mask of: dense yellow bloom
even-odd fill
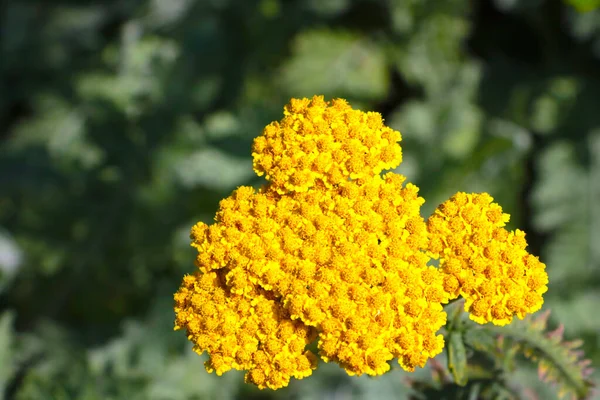
[[[282,194],[291,191],[306,191],[320,181],[328,188],[346,179],[371,178],[384,170],[397,167],[401,163],[400,133],[384,126],[380,113],[353,110],[344,99],[335,99],[329,104],[320,96],[316,96],[311,99],[292,99],[284,110],[284,118],[279,122],[273,122],[264,129],[263,134],[254,140],[253,149],[254,169],[259,176],[266,175],[266,179],[272,183],[272,189]]]
[[[228,292],[250,300],[256,296],[256,287],[273,292],[292,319],[318,330],[320,355],[326,361],[337,361],[348,373],[377,375],[389,370],[388,361],[396,357],[405,369],[412,370],[443,350],[443,338],[435,333],[447,321],[441,303],[448,301],[449,294],[443,290],[443,275],[436,269],[426,265],[429,257],[422,251],[428,244],[426,225],[419,212],[424,200],[418,196],[418,188],[411,184],[402,187],[405,177],[390,172],[383,177],[376,176],[366,180],[345,180],[330,190],[319,184],[309,191],[280,195],[276,192],[265,190],[257,192],[247,187],[238,188],[231,197],[222,201],[214,224],[210,227],[201,223],[192,228],[193,245],[200,250],[197,263],[201,272],[222,271]]]
[[[446,321],[440,302],[447,302],[448,296],[443,289],[443,276],[437,270],[426,265],[428,257],[420,250],[428,245],[426,225],[419,213],[423,200],[417,196],[417,188],[410,184],[403,188],[404,176],[388,173],[383,178],[376,176],[367,180],[345,181],[337,185],[336,190],[318,187],[306,192],[296,192],[284,196],[255,193],[255,202],[266,202],[266,213],[259,217],[234,211],[230,221],[245,219],[254,229],[244,233],[237,251],[244,262],[232,262],[228,268],[227,281],[233,293],[246,294],[249,283],[273,291],[293,318],[319,330],[319,348],[322,359],[338,361],[350,374],[381,374],[389,369],[388,361],[397,357],[405,369],[412,370],[442,350],[443,340],[434,334]],[[416,340],[407,347],[399,346],[408,334]],[[222,226],[227,227],[222,221],[222,209],[217,215],[217,220]],[[261,223],[270,228],[261,232]],[[219,268],[219,264],[213,263],[212,268]]]
[[[542,294],[547,291],[548,276],[545,271],[545,265],[525,250],[527,246],[524,232],[519,230],[510,233],[504,227],[509,218],[487,193],[475,194],[458,193],[438,207],[428,221],[428,229],[431,235],[429,250],[435,258],[439,257],[441,270],[446,274],[449,281],[459,283],[454,287],[454,296],[460,295],[465,298],[465,310],[470,313],[470,318],[479,323],[491,322],[497,325],[507,325],[515,315],[521,319],[528,313],[532,313],[540,309],[543,303]]]
[[[316,367],[316,356],[305,349],[306,345],[314,340],[314,330],[301,323],[291,321],[287,312],[273,299],[271,294],[259,288],[253,288],[250,298],[232,294],[228,289],[222,272],[202,273],[186,276],[179,291],[175,295],[176,329],[187,327],[188,337],[195,345],[194,350],[201,353],[207,350],[211,357],[205,364],[207,371],[220,375],[231,369],[247,370],[245,379],[261,388],[267,387],[276,389],[287,385],[291,377],[302,378],[310,375]]]
[[[262,188],[240,187],[220,203],[214,224],[197,223],[191,230],[192,245],[198,250],[196,274],[186,276],[175,297],[176,329],[185,329],[197,353],[208,352],[207,370],[221,374],[231,369],[246,370],[246,381],[261,387],[276,389],[287,385],[291,377],[304,378],[316,367],[316,356],[305,348],[316,339],[322,360],[336,362],[351,375],[381,375],[390,369],[389,362],[396,357],[401,367],[410,372],[441,352],[445,341],[437,332],[447,321],[442,305],[462,294],[468,311],[476,322],[508,323],[512,317],[539,310],[547,282],[543,264],[526,252],[523,232],[506,232],[503,227],[508,218],[487,194],[471,195],[460,193],[442,205],[426,223],[419,213],[424,199],[418,196],[418,188],[394,172],[380,176],[381,171],[398,166],[401,160],[400,133],[384,126],[380,114],[352,110],[343,99],[327,102],[316,96],[312,99],[292,100],[285,108],[283,121],[271,123],[253,143],[254,170],[270,182]],[[430,257],[441,258],[440,269],[428,265]]]

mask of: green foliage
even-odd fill
[[[306,31],[298,35],[293,44],[293,53],[291,57],[283,67],[281,82],[281,90],[293,97],[311,97],[316,93],[324,94],[328,98],[337,97],[362,99],[364,101],[374,101],[384,99],[388,86],[388,72],[384,54],[378,43],[366,37],[359,35],[353,35],[348,32],[332,32],[325,30]]]
[[[597,9],[600,5],[600,1],[596,0],[568,0],[567,3],[572,5],[574,7],[580,12],[588,12]]]
[[[14,373],[13,354],[12,350],[13,340],[13,330],[12,326],[14,315],[10,312],[4,312],[0,317],[0,363],[3,367],[0,370],[0,390],[5,391],[7,383]]]
[[[454,378],[455,383],[460,386],[464,386],[467,382],[466,370],[467,368],[467,360],[465,347],[463,338],[460,332],[453,332],[449,334],[449,341],[447,345],[448,357],[448,367]]]
[[[526,230],[531,251],[547,263],[550,279],[545,307],[552,310],[553,324],[563,323],[565,337],[585,339],[581,347],[594,364],[600,363],[600,320],[594,317],[600,297],[600,118],[597,95],[600,91],[600,14],[593,1],[489,0],[478,2],[463,0],[334,0],[330,1],[232,0],[117,0],[89,2],[28,0],[4,2],[0,8],[0,320],[0,386],[5,398],[164,399],[477,398],[554,398],[548,385],[540,384],[530,361],[518,357],[527,347],[547,369],[543,377],[555,380],[579,397],[588,394],[588,380],[574,358],[582,359],[561,340],[548,338],[540,324],[477,328],[459,313],[446,330],[447,354],[411,375],[397,369],[379,378],[349,378],[331,365],[321,365],[315,375],[278,392],[259,392],[243,384],[242,374],[208,375],[183,334],[172,332],[172,295],[184,274],[195,269],[187,231],[198,219],[210,223],[220,200],[238,185],[261,185],[251,169],[250,142],[268,122],[281,118],[282,106],[293,96],[320,94],[346,97],[354,107],[382,112],[388,124],[402,132],[404,161],[398,170],[419,186],[426,201],[424,216],[456,191],[489,191],[512,216],[511,225]]]
[[[427,394],[430,398],[475,398],[488,399],[499,398],[512,399],[529,398],[532,393],[538,393],[541,398],[560,398],[583,399],[591,397],[594,384],[590,378],[592,371],[590,367],[591,361],[583,358],[583,352],[579,348],[583,341],[563,341],[563,325],[552,331],[547,329],[549,312],[501,327],[488,325],[480,326],[469,321],[462,312],[462,301],[448,308],[453,317],[447,326],[448,371],[441,365],[434,364],[433,381],[412,382],[422,392]],[[521,379],[516,378],[527,376],[528,366],[532,361],[537,365],[538,377]],[[548,392],[548,387],[542,387],[542,383],[549,383],[558,390]]]
[[[582,340],[568,341],[563,340],[564,325],[561,325],[551,332],[547,328],[547,323],[550,312],[546,311],[538,316],[514,323],[502,328],[496,327],[483,327],[482,330],[499,336],[498,349],[506,362],[507,354],[521,353],[530,358],[538,364],[538,375],[540,380],[558,386],[558,397],[566,396],[572,399],[579,399],[588,398],[591,394],[591,388],[595,385],[589,378],[592,372],[590,365],[592,360],[584,359],[584,353],[579,348],[582,344]]]

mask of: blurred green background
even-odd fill
[[[382,111],[387,124],[403,132],[404,163],[396,170],[420,186],[427,201],[424,215],[456,191],[489,191],[512,216],[511,227],[526,230],[531,250],[546,262],[551,281],[544,308],[551,308],[553,323],[564,322],[567,338],[584,338],[586,352],[596,365],[600,362],[600,89],[600,12],[586,1],[514,0],[260,0],[133,0],[83,1],[3,0],[0,9],[0,398],[35,399],[383,399],[408,397],[407,378],[429,379],[428,368],[409,375],[396,369],[382,378],[349,378],[336,366],[322,365],[313,376],[274,393],[245,387],[241,373],[230,372],[222,377],[207,374],[182,332],[173,332],[172,296],[184,274],[192,271],[195,252],[189,245],[188,230],[197,221],[211,222],[220,200],[239,185],[260,185],[251,168],[250,143],[267,123],[282,118],[282,106],[292,97],[319,95],[347,98],[356,109]],[[533,368],[516,371],[514,380],[534,389],[542,399],[553,398],[546,385],[539,385]]]

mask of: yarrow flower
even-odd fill
[[[525,250],[527,246],[524,231],[518,230],[509,232],[504,227],[509,218],[487,193],[477,194],[468,194],[460,192],[438,207],[428,221],[428,228],[430,235],[429,250],[432,256],[440,259],[440,268],[447,275],[448,288],[455,296],[460,294],[465,300],[465,308],[470,314],[470,318],[479,323],[491,322],[497,325],[505,325],[511,322],[514,315],[522,319],[525,315],[539,310],[543,304],[542,294],[547,291],[548,277],[543,263]]]
[[[409,372],[443,351],[444,339],[437,331],[447,322],[442,305],[459,296],[465,297],[465,309],[477,323],[491,322],[501,325],[540,309],[547,282],[544,264],[526,252],[523,231],[507,232],[503,227],[508,218],[487,194],[473,195],[459,193],[438,208],[426,223],[419,213],[424,199],[418,196],[418,188],[399,173],[379,174],[401,163],[400,133],[383,125],[381,114],[354,110],[342,98],[327,103],[320,95],[310,99],[293,100],[284,108],[284,118],[267,126],[253,144],[254,171],[269,181],[261,190],[241,186],[229,197],[221,201],[213,224],[196,223],[191,232],[192,245],[198,250],[196,273],[186,276],[175,297],[176,329],[185,329],[197,353],[209,353],[206,369],[219,375],[231,369],[246,370],[245,380],[262,388],[276,389],[286,386],[291,378],[301,379],[310,375],[317,365],[317,356],[306,347],[316,340],[319,356],[326,362],[336,362],[351,375],[379,375],[389,371],[392,358]],[[431,258],[440,258],[440,268],[427,265]]]

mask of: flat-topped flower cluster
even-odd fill
[[[525,250],[526,244],[523,231],[508,232],[504,227],[509,218],[488,194],[457,194],[440,206],[426,222],[419,213],[424,199],[418,196],[418,188],[396,173],[379,174],[401,164],[400,133],[384,126],[381,114],[354,110],[342,98],[327,102],[320,96],[310,99],[293,99],[284,109],[284,118],[267,126],[253,144],[254,172],[266,176],[268,184],[258,190],[242,186],[221,202],[213,224],[196,223],[191,232],[192,245],[198,250],[196,273],[186,276],[175,297],[176,329],[185,329],[197,353],[208,352],[207,370],[221,374],[231,369],[247,371],[245,379],[261,388],[277,389],[288,385],[291,376],[299,379],[309,376],[317,365],[317,355],[306,348],[317,340],[318,356],[326,362],[335,361],[351,375],[381,375],[390,369],[389,361],[397,359],[401,367],[410,372],[443,350],[444,337],[436,332],[447,322],[443,304],[462,295],[466,310],[475,322],[502,325],[541,308],[548,281],[544,264]],[[428,265],[432,257],[440,260],[438,268]]]

